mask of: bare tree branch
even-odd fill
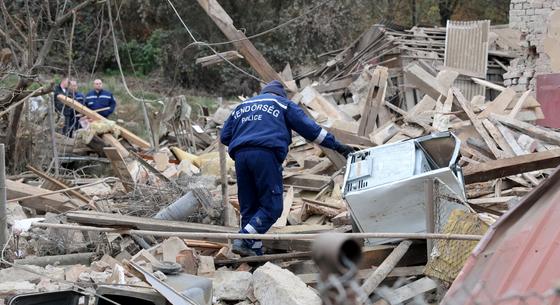
[[[23,32],[20,28],[15,22],[11,16],[8,12],[4,1],[0,1],[1,4],[0,9],[1,9],[5,19],[10,22],[10,23],[14,28],[19,35],[25,40],[26,38],[25,34]]]
[[[47,55],[53,43],[54,35],[58,28],[71,18],[77,11],[87,6],[96,2],[96,0],[87,0],[77,5],[73,8],[67,13],[57,18],[48,33],[45,42],[42,47],[32,68],[33,69],[39,66],[42,66]]]

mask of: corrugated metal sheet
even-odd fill
[[[467,77],[460,75],[454,82],[454,86],[460,89],[460,90],[463,94],[467,100],[472,100],[473,96],[480,95],[485,96],[485,87],[475,83],[468,77]]]
[[[496,304],[560,304],[559,292],[553,288],[558,287],[560,279],[560,166],[552,175],[521,200],[519,204],[496,222],[485,235],[471,255],[457,278],[453,283],[441,304],[445,305]]]
[[[539,125],[556,128],[560,128],[560,73],[554,73],[556,74],[538,75],[537,78],[536,87],[537,87],[536,91],[537,99],[541,105],[545,118],[537,121]]]
[[[450,68],[464,75],[472,76],[482,78],[486,78],[488,53],[488,36],[490,24],[490,20],[470,21],[451,21],[447,21],[444,63],[445,67]]]

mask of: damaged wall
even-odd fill
[[[560,0],[512,0],[510,4],[510,27],[518,30],[522,32],[521,42],[524,51],[521,56],[512,60],[508,71],[504,76],[504,85],[512,88],[516,91],[524,91],[528,89],[535,89],[536,79],[535,75],[560,72],[560,26],[558,26],[558,20],[560,17]]]

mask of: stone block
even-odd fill
[[[18,282],[10,281],[0,282],[0,298],[5,298],[11,296],[27,293],[35,292],[37,290],[36,285],[28,281],[16,281]]]
[[[39,282],[41,278],[40,274],[44,274],[46,270],[42,267],[31,265],[24,265],[23,267],[30,270],[34,272],[34,273],[26,271],[20,268],[12,267],[0,270],[0,283],[16,280],[20,281],[27,281],[35,284]]]
[[[321,304],[321,298],[314,292],[298,277],[291,272],[267,261],[267,263],[259,268],[253,273],[254,285],[254,294],[261,305],[282,305],[286,304],[299,305],[317,305]]]
[[[252,273],[240,271],[215,271],[213,278],[213,294],[218,300],[233,301],[238,301],[245,300],[251,292],[253,285],[253,278]]]
[[[538,15],[548,16],[548,14],[553,10],[550,8],[539,8],[535,9],[535,14]]]

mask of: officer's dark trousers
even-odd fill
[[[65,120],[65,123],[63,129],[63,134],[67,136],[68,137],[72,138],[73,136],[74,131],[80,128],[80,126],[78,118],[73,114],[71,115],[66,115],[64,116]]]
[[[235,153],[235,165],[237,178],[238,192],[242,225],[240,233],[266,233],[270,228],[282,214],[283,204],[282,166],[275,156],[273,151],[263,148],[243,148]],[[262,241],[258,240],[248,240],[245,244],[254,249],[258,249],[262,248]]]

